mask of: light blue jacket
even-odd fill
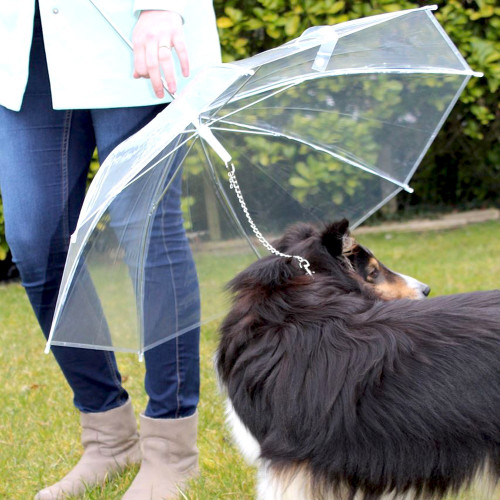
[[[88,0],[39,0],[45,46],[47,57],[54,109],[85,109],[138,106],[168,102],[170,97],[160,100],[154,95],[149,80],[133,78],[133,57],[131,49],[125,44]],[[93,0],[99,7],[130,40],[140,10],[174,10],[184,17],[184,30],[190,64],[190,78],[202,68],[220,62],[220,51],[212,0]],[[15,111],[20,110],[28,77],[30,48],[32,39],[35,0],[11,0],[2,3],[0,18],[0,104]],[[178,92],[187,83],[177,67]]]

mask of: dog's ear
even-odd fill
[[[331,255],[335,257],[341,256],[344,251],[345,238],[349,236],[349,221],[345,218],[331,224],[326,227],[321,236],[321,241]]]

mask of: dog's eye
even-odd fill
[[[379,271],[377,268],[373,267],[368,269],[367,279],[370,281],[371,281],[375,280],[378,276],[379,275]]]

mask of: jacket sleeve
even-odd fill
[[[184,20],[184,14],[187,0],[134,0],[134,13],[136,13],[145,10],[161,10],[177,12]]]

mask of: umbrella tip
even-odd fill
[[[50,343],[49,340],[46,344],[44,351],[44,354],[49,354],[50,352]]]

